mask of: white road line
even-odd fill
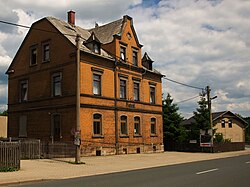
[[[198,175],[210,172],[212,172],[220,169],[216,168],[214,169],[203,171],[196,173]]]
[[[246,164],[250,164],[250,161],[249,161],[247,162],[246,163]]]

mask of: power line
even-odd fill
[[[196,95],[196,96],[183,100],[180,101],[173,104],[177,104],[189,101],[190,100],[192,100],[196,98],[200,97],[200,95]]]
[[[179,82],[180,81],[176,81],[166,77],[163,77],[163,79],[170,81],[177,84],[185,86],[191,88],[201,90],[202,90],[203,92],[204,88],[202,88],[194,86]],[[51,31],[43,29],[41,29],[33,27],[32,29],[40,31],[52,33],[56,34],[60,34],[70,36],[76,37],[77,36],[72,34],[60,33],[55,31]],[[0,20],[0,23],[6,24],[10,25],[24,28],[29,29],[32,27],[24,25],[23,25],[9,22]],[[107,53],[114,57],[116,58],[120,58],[120,57],[116,55],[109,52]],[[81,37],[83,36],[80,36],[82,39],[86,40],[88,39]],[[131,61],[126,61],[129,62]]]
[[[195,89],[202,90],[203,92],[204,88],[194,86],[183,83],[170,79],[166,77],[163,77],[163,79],[165,79],[171,82],[182,85],[188,87]]]

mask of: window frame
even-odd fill
[[[120,132],[121,136],[128,136],[128,119],[126,115],[121,115],[120,120]]]
[[[27,137],[27,115],[20,115],[19,118],[19,128],[18,132],[19,130],[18,134],[18,137],[22,137],[23,138]]]
[[[133,96],[134,101],[140,101],[140,82],[134,81],[133,84],[133,95],[134,97]]]
[[[141,134],[141,121],[139,116],[135,116],[134,119],[134,135],[136,136],[140,136]]]
[[[225,126],[225,120],[221,120],[221,128],[225,128],[226,124]]]
[[[156,126],[157,122],[156,124],[156,119],[157,118],[154,117],[150,118],[150,132],[151,136],[155,136],[157,134],[156,130]]]
[[[228,128],[232,128],[233,122],[232,124],[232,120],[228,120]]]
[[[101,132],[103,131],[102,128],[103,124],[102,123],[102,114],[98,113],[94,113],[92,117],[93,117],[93,136],[102,136],[103,133]],[[99,118],[95,118],[95,116],[99,116]],[[100,124],[97,124],[98,122]],[[99,131],[100,133],[97,132]],[[99,125],[99,129],[98,127]],[[97,128],[96,126],[97,125]]]
[[[102,94],[102,75],[98,73],[94,72],[93,71],[92,79],[93,77],[92,88],[93,95],[101,96]],[[97,93],[95,93],[95,87],[96,89],[95,85],[97,85]],[[97,77],[100,79],[95,79],[95,77]],[[98,84],[95,84],[96,83]]]
[[[138,66],[138,51],[133,49],[132,52],[132,62],[134,66]]]
[[[51,77],[52,87],[52,93],[51,91],[52,97],[58,97],[62,96],[62,72],[56,72],[54,73],[53,73]],[[56,85],[58,84],[60,89],[60,93],[58,94],[56,94],[57,90],[56,92]],[[56,78],[59,77],[59,80],[57,81],[55,81],[55,77]]]
[[[60,141],[61,138],[62,140],[62,115],[59,113],[53,113],[51,116],[51,137],[53,140],[54,141]],[[55,121],[56,119],[57,116],[58,118],[59,125],[56,125]],[[55,133],[55,128],[58,128],[59,129],[59,133],[55,134],[56,132]]]
[[[50,54],[51,50],[50,46],[50,42],[43,42],[42,45],[42,61],[43,63],[50,62]],[[46,46],[48,46],[48,49],[46,49]],[[48,56],[46,59],[47,54]]]
[[[149,100],[150,104],[156,104],[156,86],[150,85],[149,88],[149,96],[150,96]]]
[[[34,45],[30,47],[30,58],[29,56],[30,60],[30,66],[34,66],[37,65],[38,61],[38,46],[36,45]],[[35,50],[35,54],[34,52]],[[34,58],[35,56],[35,60]]]
[[[20,103],[27,102],[28,100],[28,92],[29,88],[28,79],[24,79],[26,80],[21,80],[19,84],[20,85],[19,88],[19,101]],[[26,89],[25,94],[23,94],[23,90]],[[23,85],[26,85],[26,87],[25,89]]]
[[[120,99],[127,99],[127,79],[121,78],[120,77],[120,81],[119,84],[120,82],[119,86],[120,90],[119,88],[119,93]],[[122,89],[123,87],[123,91]],[[123,83],[125,84],[122,84]]]
[[[120,60],[124,62],[126,62],[126,46],[122,45],[120,45]]]

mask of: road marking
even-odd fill
[[[250,164],[250,161],[249,161],[247,162],[246,163],[246,164]]]
[[[210,172],[212,172],[220,169],[216,168],[214,169],[208,170],[196,173],[198,175]]]

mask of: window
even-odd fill
[[[20,102],[23,102],[27,101],[28,97],[28,80],[24,80],[20,82]]]
[[[136,135],[140,135],[140,117],[134,117],[134,134]]]
[[[101,95],[101,75],[95,74],[93,74],[93,94],[96,95]]]
[[[156,119],[155,118],[151,118],[151,134],[155,135],[156,133]]]
[[[126,48],[121,46],[120,49],[120,58],[122,61],[126,61]]]
[[[30,63],[31,67],[32,65],[36,65],[37,63],[37,48],[36,47],[32,47],[30,50]]]
[[[120,98],[122,99],[126,99],[126,80],[120,79]]]
[[[25,115],[21,115],[19,118],[19,137],[27,137],[27,116]]]
[[[93,134],[96,135],[101,135],[102,133],[102,115],[100,114],[94,114],[93,117]]]
[[[154,86],[150,86],[150,102],[151,104],[155,104],[155,87]]]
[[[44,44],[43,45],[43,62],[47,62],[50,61],[50,47],[48,43]]]
[[[140,91],[139,90],[139,86],[140,84],[136,82],[134,82],[134,101],[139,101],[140,99],[139,100],[139,95]]]
[[[127,116],[121,116],[121,134],[123,135],[127,135],[128,134],[127,123]]]
[[[229,128],[232,128],[232,120],[229,120],[228,123]]]
[[[62,78],[61,73],[54,73],[52,76],[52,95],[55,96],[60,96],[62,95],[61,88],[61,84]]]
[[[133,51],[133,64],[134,66],[138,66],[138,52],[137,51]]]
[[[225,120],[222,120],[221,123],[221,127],[224,128],[225,128]]]
[[[52,129],[51,127],[52,133],[52,137],[54,141],[59,141],[61,138],[61,115],[59,114],[53,114],[52,117]]]
[[[93,52],[99,54],[100,54],[100,48],[98,44],[96,43],[94,43],[93,46]]]

